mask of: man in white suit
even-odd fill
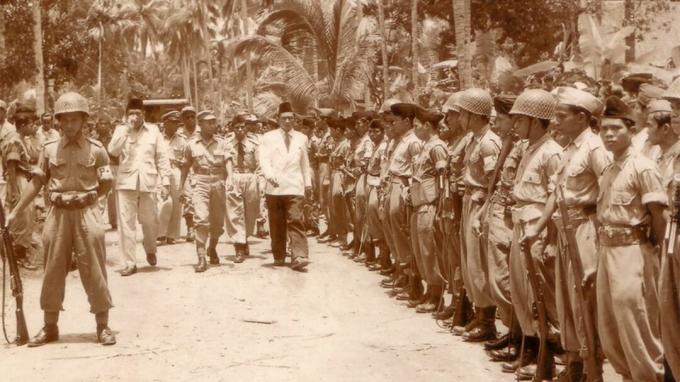
[[[291,269],[298,271],[306,272],[306,267],[309,263],[308,256],[308,246],[303,224],[303,203],[305,194],[311,192],[312,180],[312,174],[307,151],[308,141],[307,137],[303,134],[293,130],[295,119],[290,103],[285,102],[280,105],[278,118],[279,128],[275,129],[264,134],[261,139],[259,155],[262,173],[266,181],[265,192],[269,219],[272,250],[276,266],[285,266],[286,246],[289,237],[292,256]]]
[[[126,109],[127,123],[117,126],[108,147],[109,154],[121,158],[116,181],[116,190],[118,194],[121,244],[122,254],[126,266],[121,273],[122,276],[129,276],[136,273],[136,225],[137,219],[141,223],[143,234],[143,244],[147,257],[147,262],[152,266],[156,266],[156,242],[158,230],[158,214],[155,193],[160,182],[163,186],[163,199],[167,198],[169,192],[171,169],[163,137],[156,125],[143,122],[143,101],[131,98]]]

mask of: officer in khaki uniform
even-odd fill
[[[366,221],[369,237],[366,250],[368,254],[372,254],[375,258],[375,247],[378,247],[379,253],[376,264],[370,267],[373,270],[382,270],[387,269],[391,266],[390,253],[389,249],[385,241],[384,228],[380,217],[381,185],[381,170],[383,166],[382,160],[387,146],[387,139],[385,136],[385,123],[379,119],[374,119],[370,124],[368,133],[373,144],[374,148],[368,161],[366,173],[367,200]]]
[[[7,217],[7,224],[11,226],[23,209],[27,208],[44,185],[51,203],[46,219],[42,237],[45,254],[45,271],[40,301],[41,307],[44,312],[44,326],[37,335],[29,341],[28,347],[40,346],[58,340],[59,334],[57,323],[64,299],[65,283],[73,255],[78,265],[81,281],[88,297],[91,312],[95,314],[98,341],[104,345],[112,345],[116,342],[114,334],[108,326],[108,311],[113,306],[106,275],[106,250],[103,219],[97,205],[98,197],[106,195],[113,183],[107,152],[100,142],[83,136],[83,131],[89,112],[87,100],[76,93],[65,93],[55,102],[55,114],[60,121],[64,137],[47,142],[40,157],[37,171],[15,208]]]
[[[345,131],[347,123],[344,119],[339,118],[335,118],[328,121],[332,130],[337,136],[333,150],[330,155],[331,174],[329,192],[330,190],[329,207],[329,230],[332,234],[326,239],[336,238],[328,244],[335,247],[343,247],[347,245],[347,234],[349,230],[349,220],[345,192],[345,162],[350,152],[350,140],[346,138]]]
[[[227,192],[226,200],[227,210],[227,234],[235,247],[235,257],[234,262],[238,263],[243,262],[245,256],[249,255],[248,237],[254,234],[256,221],[259,215],[260,204],[260,195],[257,172],[259,171],[258,152],[258,142],[255,137],[247,134],[249,126],[257,123],[257,118],[253,115],[241,114],[234,117],[231,124],[234,133],[233,138],[226,143],[232,159],[233,171],[232,189]]]
[[[557,172],[552,178],[549,187],[553,192],[558,187],[562,187],[566,205],[570,213],[569,220],[574,227],[578,250],[585,273],[593,273],[597,268],[597,257],[595,221],[595,210],[599,189],[598,183],[601,174],[611,161],[610,155],[604,148],[601,138],[592,131],[591,126],[602,111],[602,102],[590,93],[568,87],[561,87],[554,91],[558,98],[554,128],[562,135],[569,139],[561,154],[561,162]],[[558,237],[558,249],[555,269],[556,301],[562,345],[566,353],[567,368],[565,372],[578,379],[583,373],[583,361],[581,355],[584,351],[598,351],[591,349],[585,349],[585,328],[583,324],[583,316],[580,307],[583,302],[579,300],[574,286],[576,282],[564,237],[561,233]],[[546,226],[551,218],[556,225],[558,233],[564,232],[561,218],[558,213],[553,216],[557,209],[556,193],[552,192],[543,214],[536,223],[525,228],[525,238],[532,242]],[[595,313],[595,300],[586,301]]]
[[[473,133],[472,140],[466,150],[463,177],[465,192],[463,199],[461,227],[462,246],[461,251],[461,269],[465,287],[475,307],[475,319],[465,327],[454,327],[454,333],[479,342],[496,338],[495,319],[496,308],[491,294],[486,265],[486,247],[481,245],[480,238],[473,231],[473,224],[488,196],[489,181],[496,166],[501,144],[500,139],[489,127],[489,121],[493,107],[493,101],[487,90],[472,88],[461,93],[457,105],[460,110],[459,120],[462,126]]]
[[[226,207],[226,191],[225,184],[231,190],[232,172],[231,152],[222,138],[215,136],[217,129],[216,117],[212,111],[202,111],[197,115],[201,128],[200,138],[190,139],[185,150],[184,161],[181,172],[180,188],[184,191],[184,185],[190,170],[193,170],[192,200],[194,208],[194,221],[196,228],[196,247],[198,262],[195,271],[200,273],[206,271],[206,245],[211,264],[219,264],[219,258],[216,249],[219,239],[224,230]]]
[[[600,133],[607,149],[613,153],[614,160],[605,170],[601,178],[597,207],[599,249],[597,255],[598,263],[596,288],[598,305],[598,326],[603,352],[616,371],[624,380],[637,381],[659,381],[663,378],[662,349],[659,334],[659,306],[657,284],[660,265],[660,246],[649,238],[663,238],[666,222],[663,214],[667,204],[667,198],[658,169],[654,162],[641,154],[631,146],[634,122],[634,115],[629,107],[617,97],[609,97],[607,101],[600,129]]]
[[[671,371],[676,378],[680,377],[680,335],[680,255],[666,256],[662,259],[662,267],[660,285],[661,329],[661,335],[666,361],[668,365],[667,372]],[[677,78],[662,96],[671,104],[671,111],[669,115],[669,127],[676,135],[680,137],[680,78]],[[680,162],[674,159],[672,174],[664,175],[664,180],[670,185],[672,179],[676,173],[680,173]],[[675,248],[680,248],[677,239]],[[671,200],[671,205],[675,204],[676,200]],[[680,147],[675,151],[680,153]],[[674,147],[678,146],[677,142]]]
[[[442,114],[433,112],[418,108],[416,112],[416,117],[419,122],[415,124],[414,133],[423,143],[422,150],[414,161],[411,179],[410,200],[414,210],[411,216],[410,227],[412,247],[418,271],[427,285],[427,290],[423,297],[417,301],[416,309],[417,313],[430,313],[435,311],[440,304],[443,297],[443,278],[437,270],[437,261],[438,241],[444,239],[435,235],[435,220],[439,199],[443,191],[440,187],[443,183],[443,179],[448,163],[448,156],[446,144],[438,135],[439,123],[443,118]]]
[[[137,272],[136,259],[136,226],[138,220],[141,224],[143,233],[143,244],[148,264],[155,267],[157,261],[156,256],[158,229],[158,212],[156,196],[157,188],[161,185],[165,199],[169,193],[171,170],[164,141],[161,133],[156,125],[144,122],[142,100],[132,98],[127,105],[126,112],[128,119],[127,123],[117,126],[108,147],[110,155],[119,156],[120,164],[116,182],[116,189],[118,193],[119,213],[120,221],[119,227],[122,254],[126,267],[121,272],[121,276],[129,276]]]
[[[184,190],[183,214],[187,228],[186,241],[190,242],[194,241],[195,234],[194,231],[194,209],[192,199],[191,186],[194,182],[190,172],[188,176],[189,182],[185,185]],[[180,114],[182,122],[182,126],[178,131],[188,140],[200,137],[201,128],[197,125],[196,116],[196,112],[195,108],[189,105],[182,108]]]
[[[170,197],[161,202],[159,210],[159,244],[174,244],[179,237],[182,211],[182,204],[179,199],[181,192],[179,185],[184,154],[187,141],[183,134],[178,130],[180,119],[180,113],[177,111],[170,111],[162,116],[163,130],[163,137],[166,143],[167,153],[171,167],[170,186]]]

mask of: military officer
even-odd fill
[[[255,137],[247,134],[250,126],[257,124],[257,117],[249,114],[239,114],[232,119],[231,126],[234,132],[233,138],[226,143],[232,159],[233,170],[232,189],[227,192],[227,234],[234,245],[235,253],[234,263],[243,262],[244,258],[249,255],[249,248],[247,239],[254,234],[256,221],[259,214],[260,195],[257,172],[259,171],[258,144]]]
[[[230,151],[222,138],[215,136],[217,129],[216,115],[212,111],[204,110],[197,115],[201,128],[200,137],[190,138],[185,149],[184,159],[181,172],[180,189],[184,190],[185,183],[190,170],[193,170],[192,200],[194,208],[194,221],[196,225],[196,248],[198,260],[195,272],[205,272],[207,268],[206,259],[206,254],[210,257],[210,264],[219,264],[219,259],[216,249],[219,239],[224,230],[226,207],[226,188],[232,189],[232,164]]]
[[[101,143],[82,134],[89,112],[87,100],[79,94],[70,92],[59,97],[55,104],[55,115],[59,119],[64,136],[46,143],[35,174],[15,208],[7,217],[7,223],[11,226],[23,209],[27,208],[44,185],[52,205],[48,212],[42,237],[45,253],[45,270],[40,302],[44,315],[44,326],[37,335],[28,342],[30,348],[59,340],[58,320],[64,299],[65,283],[72,257],[77,261],[82,284],[87,294],[91,312],[95,314],[98,341],[103,345],[112,345],[116,343],[115,337],[108,325],[108,311],[113,305],[107,282],[105,245],[103,221],[96,204],[98,197],[106,195],[114,182],[108,163],[108,155]]]
[[[368,161],[366,172],[367,204],[366,217],[369,239],[365,245],[367,253],[375,258],[375,247],[379,248],[379,255],[376,264],[370,268],[376,270],[385,270],[391,267],[390,253],[389,249],[385,241],[384,228],[380,217],[381,181],[381,170],[384,165],[382,160],[387,146],[387,139],[385,135],[386,124],[380,119],[374,119],[369,126],[368,133],[374,148]]]
[[[330,159],[331,170],[329,208],[329,232],[333,233],[326,239],[334,239],[329,245],[337,247],[342,247],[347,245],[347,236],[349,225],[347,206],[345,199],[344,179],[346,175],[343,171],[345,168],[345,160],[349,154],[350,146],[350,142],[345,135],[346,123],[343,119],[337,118],[328,120],[333,136],[336,137],[335,146],[329,157]],[[320,242],[326,242],[323,238]]]
[[[181,192],[179,185],[184,154],[187,141],[183,134],[178,131],[180,120],[180,112],[176,111],[171,111],[164,114],[161,118],[163,125],[163,136],[167,153],[171,167],[170,186],[170,197],[163,201],[159,210],[159,244],[175,244],[180,234],[180,222],[182,210],[182,205],[179,199]]]
[[[143,104],[141,100],[132,98],[126,107],[127,123],[117,126],[108,147],[110,154],[120,158],[119,172],[116,181],[118,196],[120,224],[119,228],[122,253],[126,266],[121,272],[121,276],[129,276],[137,272],[136,259],[136,224],[139,219],[143,233],[143,243],[148,265],[155,266],[157,262],[156,254],[158,231],[158,214],[156,197],[157,187],[162,186],[164,199],[169,196],[171,170],[162,134],[155,124],[145,123],[143,113]]]
[[[107,148],[111,140],[113,127],[112,124],[112,119],[110,115],[103,113],[98,115],[95,126],[96,138],[98,140]],[[108,196],[102,201],[102,210],[106,208],[108,217],[108,221],[112,230],[117,230],[118,225],[117,210],[118,212],[117,201],[117,197],[116,192],[110,192]],[[110,166],[115,180],[118,170],[119,158],[116,156],[109,155]],[[105,202],[106,207],[103,206]]]
[[[462,126],[473,133],[472,140],[468,147],[463,161],[464,165],[463,179],[465,190],[463,200],[461,226],[462,245],[461,254],[461,268],[465,286],[475,307],[475,318],[467,327],[454,327],[454,333],[480,341],[496,338],[495,319],[496,308],[492,298],[485,266],[486,248],[481,245],[479,238],[473,231],[473,224],[488,196],[489,180],[496,166],[501,144],[500,138],[488,127],[494,102],[487,90],[472,88],[461,93],[457,105],[460,110],[459,120]]]
[[[186,185],[184,190],[185,199],[183,203],[183,214],[187,228],[186,241],[190,242],[194,241],[195,234],[194,231],[194,210],[192,201],[191,184],[194,184],[190,172],[188,176],[189,181]],[[200,128],[197,124],[196,119],[196,112],[195,108],[189,105],[182,108],[181,112],[182,128],[178,131],[188,140],[200,137]]]
[[[635,123],[633,112],[623,101],[616,97],[609,97],[607,101],[600,129],[600,133],[606,149],[612,152],[614,160],[605,170],[601,178],[601,185],[597,205],[599,249],[597,255],[598,263],[596,288],[598,305],[598,328],[604,354],[616,371],[624,380],[645,381],[659,381],[663,378],[662,355],[658,322],[659,307],[657,289],[660,248],[655,238],[664,237],[666,221],[663,214],[667,204],[667,197],[658,168],[653,162],[631,147],[632,129]]]

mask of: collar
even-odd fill
[[[531,152],[535,150],[539,147],[541,146],[547,141],[552,138],[548,132],[546,131],[544,135],[532,144],[528,144],[527,151]]]
[[[670,147],[666,152],[662,153],[660,160],[661,159],[662,160],[666,158],[680,156],[680,139]]]
[[[631,144],[621,156],[613,161],[612,164],[620,169],[622,169],[628,161],[630,159],[632,159],[634,150],[633,149]]]
[[[208,147],[214,143],[217,142],[214,135],[210,138],[209,142],[208,140],[207,142],[203,136],[201,136],[197,141]]]
[[[82,148],[85,145],[86,141],[85,135],[81,133],[77,138],[73,140],[71,140],[67,137],[64,134],[62,141],[63,148],[69,145],[74,144]]]
[[[293,133],[294,129],[289,130],[291,131],[286,132],[284,129],[280,128],[279,127],[280,133],[281,131],[282,136],[289,135],[291,138],[293,135]]]
[[[568,146],[573,144],[576,148],[580,148],[583,143],[590,134],[592,134],[592,130],[588,127],[583,131],[574,139],[566,146]]]

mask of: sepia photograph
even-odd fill
[[[0,257],[2,262],[0,382],[155,382],[194,381],[351,382],[549,381],[560,382],[673,382],[680,379],[680,0],[0,0]]]

